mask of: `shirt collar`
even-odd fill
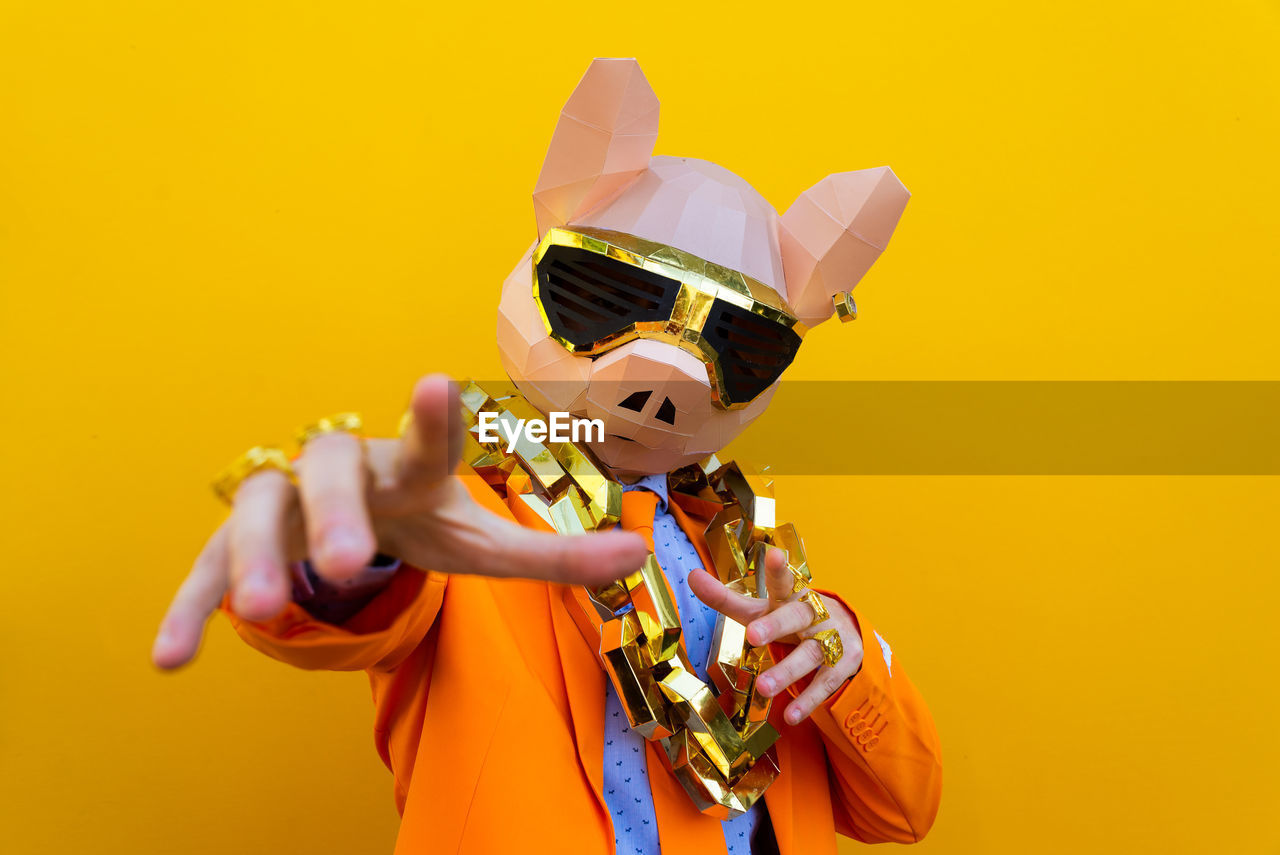
[[[622,484],[624,492],[643,489],[653,492],[658,498],[658,507],[661,512],[666,513],[668,508],[668,498],[667,477],[664,473],[645,476],[635,483],[630,485]]]

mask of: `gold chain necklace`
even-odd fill
[[[653,553],[639,570],[602,588],[584,589],[577,598],[583,620],[600,633],[599,657],[626,711],[631,727],[648,740],[659,742],[671,770],[701,812],[723,820],[747,812],[779,774],[773,746],[780,734],[767,721],[772,701],[755,692],[756,677],[774,664],[767,647],[753,648],[745,642],[745,626],[719,614],[707,667],[710,684],[699,678],[687,654],[673,596]],[[470,382],[461,393],[465,432],[463,458],[502,498],[523,502],[559,534],[576,534],[606,529],[619,523],[622,489],[586,449],[569,442],[535,442],[516,430],[518,421],[544,417],[511,386],[492,394]],[[731,462],[723,465],[713,456],[667,475],[671,500],[690,513],[711,519],[705,534],[714,567],[706,568],[732,589],[751,596],[766,597],[762,571],[766,547],[771,543],[787,550],[791,570],[804,580],[810,578],[803,546],[792,525],[775,525],[771,483]],[[496,412],[500,434],[518,437],[510,454],[504,441],[483,443],[478,439],[479,412]]]

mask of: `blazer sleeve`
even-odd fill
[[[936,817],[941,795],[941,759],[938,735],[923,698],[905,674],[889,647],[864,619],[850,608],[861,633],[864,654],[860,671],[844,687],[811,714],[821,734],[830,766],[836,827],[841,834],[866,842],[917,842],[925,836]],[[837,595],[824,591],[820,593],[844,603]]]
[[[295,602],[290,602],[280,614],[268,621],[254,622],[239,617],[229,608],[229,596],[221,606],[237,632],[249,645],[275,659],[307,670],[361,670],[390,671],[400,664],[426,636],[440,611],[448,581],[446,574],[425,571],[403,564],[384,588],[358,612],[341,624],[329,624],[313,616]]]

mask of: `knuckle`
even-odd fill
[[[295,465],[299,483],[305,489],[319,485],[326,487],[336,484],[342,487],[352,484],[360,484],[365,468],[359,465],[364,458],[357,438],[345,433],[325,434],[309,442]]]
[[[552,571],[558,570],[573,579],[582,578],[590,568],[586,554],[578,548],[569,538],[561,537],[554,537],[544,550],[535,550],[533,554],[537,556],[540,552],[544,557],[543,566]]]
[[[359,447],[359,438],[345,431],[332,431],[313,438],[304,445],[300,462],[304,463],[309,460],[313,462],[340,457],[346,457]]]
[[[307,527],[311,542],[321,542],[326,541],[336,536],[348,537],[355,526],[354,522],[346,515],[329,512],[312,521]]]
[[[567,537],[530,535],[517,531],[509,531],[505,536],[495,537],[489,542],[489,557],[485,565],[486,572],[491,574],[526,573],[539,578],[555,578],[571,580],[577,570],[577,563]]]
[[[264,527],[262,513],[255,512],[251,504],[247,503],[242,505],[238,505],[232,518],[232,524],[228,547],[229,558],[233,563],[242,560],[246,552],[254,548],[262,539]]]
[[[282,493],[289,485],[287,477],[276,469],[264,469],[250,475],[241,482],[235,492],[233,507],[264,500],[269,499]]]
[[[821,686],[823,693],[823,698],[829,697],[838,687],[843,681],[844,677],[834,668],[827,668],[822,675]]]
[[[809,621],[805,617],[804,609],[808,607],[803,603],[787,603],[786,608],[780,610],[780,617],[783,624],[789,631],[803,630],[804,627],[809,625]]]
[[[361,515],[365,501],[363,493],[358,489],[358,485],[347,479],[341,479],[314,490],[306,498],[311,511],[310,515],[319,518],[348,518]]]
[[[314,470],[308,474],[299,474],[299,485],[301,493],[311,503],[330,503],[350,500],[361,494],[363,485],[362,476],[357,470],[344,468],[332,469],[321,473]]]
[[[307,519],[309,524],[327,528],[331,526],[355,521],[364,517],[365,497],[358,484],[348,479],[341,479],[324,484],[304,485],[301,494],[304,515]]]

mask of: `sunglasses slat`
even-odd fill
[[[661,295],[656,298],[652,294],[633,289],[619,282],[609,281],[610,282],[594,281],[587,276],[577,274],[570,269],[568,265],[562,262],[557,262],[553,267],[548,276],[569,281],[587,290],[594,290],[602,288],[612,288],[623,293],[637,302],[643,302],[647,304],[644,308],[658,308]]]

